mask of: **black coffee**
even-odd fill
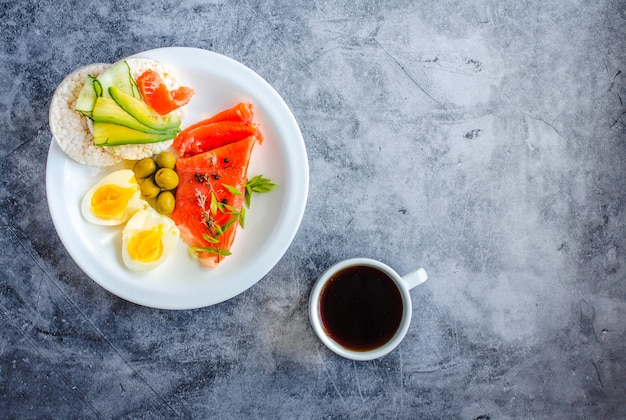
[[[320,297],[320,311],[322,324],[327,334],[338,343],[348,349],[356,351],[368,351],[382,346],[392,338],[398,329],[402,320],[403,308],[402,296],[395,283],[387,274],[373,267],[365,266],[352,266],[339,271],[331,277],[322,290]]]

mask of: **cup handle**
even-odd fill
[[[413,288],[426,281],[428,277],[426,270],[423,268],[419,268],[418,270],[409,273],[402,277],[403,280],[406,284],[409,290]]]

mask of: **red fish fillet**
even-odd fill
[[[239,141],[189,157],[178,158],[176,168],[179,178],[179,184],[176,191],[176,205],[171,217],[179,229],[182,240],[190,247],[190,251],[204,267],[215,267],[220,263],[231,248],[238,226],[237,222],[232,223],[232,218],[236,218],[236,212],[241,212],[244,202],[245,185],[251,152],[258,138],[254,135]],[[240,194],[233,193],[239,190]]]

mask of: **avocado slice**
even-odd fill
[[[159,130],[143,124],[137,120],[117,104],[112,98],[98,97],[95,102],[91,117],[94,122],[100,122],[111,123],[121,125],[140,131],[147,133],[162,134],[164,130]]]
[[[180,130],[176,129],[161,132],[160,134],[154,133],[148,133],[133,129],[122,125],[106,122],[94,122],[93,126],[94,130],[94,145],[99,146],[112,146],[130,144],[142,144],[159,142],[174,139]]]
[[[142,101],[135,98],[119,89],[112,85],[109,89],[110,95],[120,107],[141,123],[149,127],[159,130],[179,129],[181,121],[177,115],[173,114],[162,116],[154,111],[146,104]]]

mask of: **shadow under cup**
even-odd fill
[[[388,266],[376,260],[361,258],[342,261],[334,265],[321,275],[312,290],[309,302],[309,315],[313,328],[320,339],[327,347],[340,356],[354,360],[370,360],[384,356],[395,348],[405,336],[411,320],[412,306],[409,289],[425,280],[427,275],[423,269],[419,281],[407,282]]]

